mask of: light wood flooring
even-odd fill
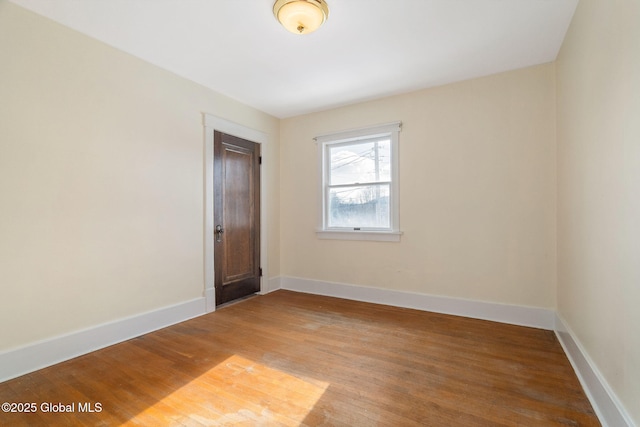
[[[0,384],[0,402],[36,403],[37,413],[0,413],[0,425],[21,426],[54,425],[113,426],[118,425],[173,426],[241,425],[246,426],[596,426],[600,424],[553,332],[543,330],[280,290],[264,296],[256,296],[212,313]],[[73,412],[42,412],[55,404],[72,405]]]

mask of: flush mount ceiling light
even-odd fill
[[[273,12],[277,20],[289,31],[296,34],[308,34],[318,29],[325,21],[328,17],[329,11],[327,3],[323,0],[277,0],[273,7]]]

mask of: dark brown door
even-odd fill
[[[260,287],[260,145],[243,139],[215,131],[214,136],[214,260],[216,303],[218,305],[258,292]]]

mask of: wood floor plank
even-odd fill
[[[80,425],[281,426],[599,426],[599,422],[553,332],[498,323],[285,291],[279,291],[233,304],[212,313],[0,384],[0,402],[21,402],[74,404],[74,412],[0,413],[0,425]],[[101,412],[80,412],[80,405],[101,405]]]

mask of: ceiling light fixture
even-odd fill
[[[277,20],[289,31],[296,34],[307,34],[316,30],[325,22],[329,14],[328,4],[323,0],[277,0],[273,7],[273,12]]]

